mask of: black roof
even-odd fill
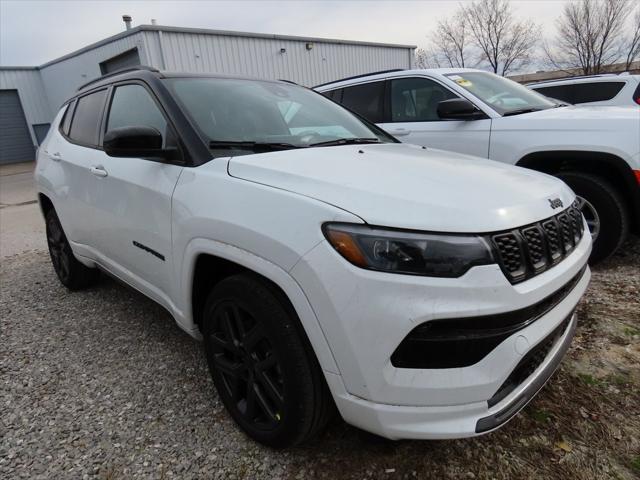
[[[77,90],[75,96],[80,93],[91,90],[97,87],[108,85],[116,81],[131,79],[143,79],[152,77],[153,79],[191,77],[196,78],[223,78],[245,80],[255,80],[278,83],[284,82],[290,84],[299,85],[292,81],[283,79],[276,80],[262,79],[256,77],[210,73],[174,72],[161,71],[155,68],[142,65],[130,67],[115,71],[89,81],[81,85]]]

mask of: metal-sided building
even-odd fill
[[[233,74],[262,78],[291,80],[302,85],[310,86],[353,75],[395,68],[413,68],[415,46],[340,40],[175,27],[155,25],[139,25],[37,67],[0,67],[0,164],[33,160],[34,149],[45,136],[51,121],[60,106],[81,84],[107,73],[123,68],[141,64],[169,71]]]

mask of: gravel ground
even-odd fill
[[[639,478],[640,461],[640,241],[634,240],[617,256],[595,271],[589,293],[581,305],[579,330],[570,353],[550,383],[524,411],[500,431],[475,439],[435,442],[389,442],[369,436],[336,420],[322,437],[310,445],[282,452],[259,447],[239,432],[224,411],[210,380],[200,345],[177,328],[167,313],[148,299],[107,279],[91,290],[71,294],[58,283],[45,252],[35,251],[3,259],[0,271],[0,478],[128,478],[451,478]]]

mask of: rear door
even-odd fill
[[[461,97],[436,80],[420,77],[408,77],[389,80],[388,92],[389,114],[385,122],[378,125],[405,143],[411,143],[488,158],[491,119],[465,120],[442,120],[437,113],[438,102]]]
[[[102,158],[91,166],[95,175],[94,190],[91,196],[95,212],[94,227],[95,245],[102,262],[120,276],[129,280],[145,293],[162,302],[169,296],[173,278],[171,247],[171,203],[173,191],[183,167],[173,163],[164,163],[153,159],[109,157],[102,151]],[[151,90],[144,83],[134,82],[115,85],[112,90],[103,133],[118,127],[138,126],[153,127],[163,135],[163,147],[178,146],[175,133],[164,112]]]
[[[56,207],[66,233],[70,240],[84,246],[91,246],[93,242],[93,220],[96,214],[92,200],[94,192],[93,178],[90,172],[91,165],[100,161],[104,154],[99,146],[99,129],[104,110],[108,89],[104,88],[82,96],[68,105],[58,135],[54,135],[47,144],[45,154],[52,160],[51,165],[58,165],[60,173],[60,182],[53,186],[56,199]]]

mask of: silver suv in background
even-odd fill
[[[640,75],[618,74],[605,74],[589,76],[568,78],[559,80],[552,80],[528,84],[525,86],[548,97],[572,104],[583,104],[609,106],[625,106],[629,105],[640,106]]]

